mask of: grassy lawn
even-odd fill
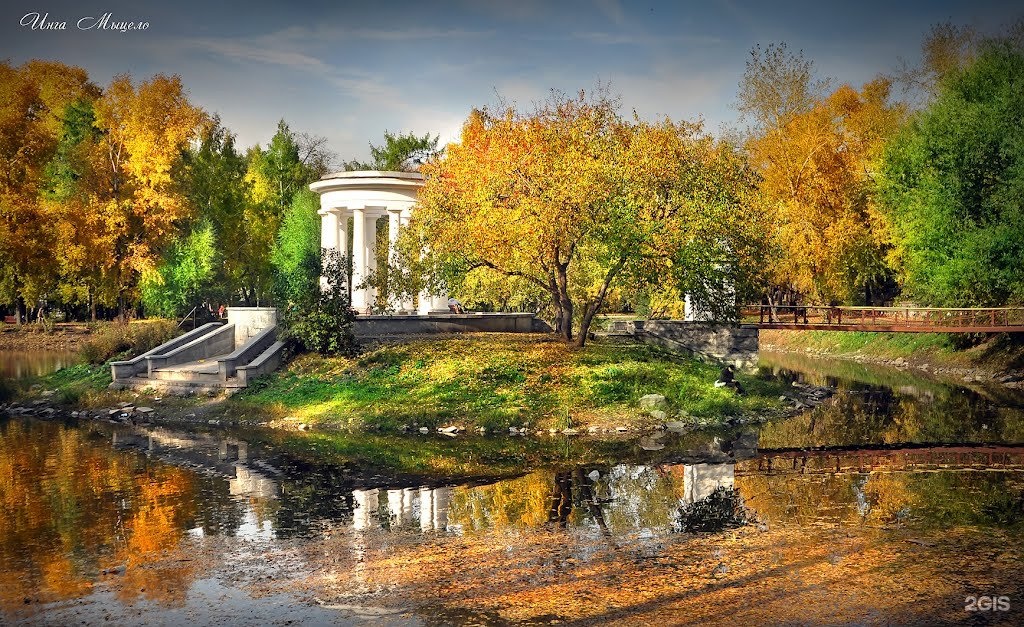
[[[40,385],[45,390],[55,390],[56,394],[53,400],[60,404],[83,406],[90,406],[107,399],[107,387],[111,382],[111,370],[109,365],[100,365],[78,364],[63,368],[57,371],[32,380],[32,382]]]
[[[780,384],[739,376],[748,393],[743,396],[713,385],[720,368],[674,355],[647,345],[596,340],[583,350],[576,350],[549,336],[516,334],[481,334],[442,339],[425,339],[374,348],[353,359],[304,355],[231,400],[235,413],[293,417],[302,422],[358,429],[373,425],[390,430],[402,425],[434,427],[450,423],[501,430],[516,424],[547,428],[635,425],[651,420],[637,407],[639,397],[655,392],[667,397],[671,416],[680,412],[712,422],[730,417],[763,413],[777,409]]]

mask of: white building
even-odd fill
[[[365,314],[376,303],[377,297],[372,288],[359,288],[369,274],[376,269],[377,220],[383,217],[388,217],[387,224],[390,260],[400,231],[409,222],[424,178],[420,173],[380,171],[353,171],[330,174],[311,184],[310,189],[320,195],[321,248],[339,251],[343,259],[350,251],[352,256],[352,308]],[[391,308],[408,313],[448,313],[447,296],[422,293],[418,296],[418,307],[410,300],[392,304]]]

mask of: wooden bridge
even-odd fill
[[[736,462],[735,475],[814,474],[830,474],[888,472],[922,472],[948,470],[1005,471],[1024,472],[1024,445],[979,445],[953,446],[906,446],[891,448],[793,450],[761,450],[755,458]]]
[[[1024,333],[1024,307],[982,308],[867,307],[829,306],[784,306],[754,305],[743,308],[742,316],[743,322],[754,322],[759,328],[770,329],[899,332],[980,333]]]

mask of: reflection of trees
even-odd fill
[[[572,509],[572,493],[573,473],[569,472],[559,472],[555,474],[553,490],[550,497],[550,506],[548,514],[548,523],[556,523],[560,528],[565,528]]]
[[[452,523],[467,529],[518,528],[539,527],[548,524],[563,528],[570,526],[592,526],[607,535],[643,530],[669,529],[676,520],[679,507],[686,497],[686,467],[682,465],[661,466],[613,466],[595,479],[591,479],[589,468],[579,467],[572,470],[540,471],[521,477],[483,486],[453,488],[449,518]],[[701,465],[728,471],[728,485],[731,485],[731,465]],[[718,481],[706,488],[708,494],[720,485]]]
[[[990,442],[1019,440],[1024,433],[1024,411],[1016,408],[1000,407],[975,395],[967,394],[952,394],[939,396],[930,401],[899,395],[886,388],[873,388],[864,390],[840,392],[829,402],[790,419],[763,426],[759,441],[763,448],[789,448],[920,442]]]
[[[1024,481],[1013,472],[929,472],[925,473],[888,473],[825,475],[751,475],[736,477],[736,486],[744,498],[745,505],[760,519],[777,523],[804,525],[829,524],[854,525],[864,524],[876,526],[898,524],[912,519],[917,526],[936,527],[972,525],[991,527],[1009,527],[1024,524]]]
[[[106,442],[81,430],[54,423],[8,421],[0,432],[0,561],[3,574],[0,601],[7,610],[27,597],[49,600],[67,599],[85,593],[99,570],[126,564],[124,592],[129,599],[140,594],[162,602],[179,601],[193,575],[187,566],[172,569],[144,567],[177,546],[183,529],[194,515],[195,478],[189,472],[169,466],[148,464],[142,456],[112,450]]]
[[[551,473],[541,471],[483,486],[453,488],[451,496],[449,514],[449,521],[468,530],[511,527],[518,528],[543,526],[548,520],[552,482]]]
[[[283,477],[279,478],[280,486],[278,504],[273,512],[275,534],[279,537],[303,537],[320,528],[340,523],[345,525],[352,520],[355,505],[352,492],[354,485],[351,477],[343,467],[330,465],[315,465],[287,455],[274,460],[274,466],[282,471]]]

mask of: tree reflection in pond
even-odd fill
[[[95,579],[110,569],[122,574],[126,584],[118,592],[126,603],[140,597],[168,604],[180,603],[195,573],[187,560],[153,570],[146,565],[178,549],[183,530],[194,523],[200,479],[188,471],[171,466],[149,464],[139,455],[113,451],[108,443],[91,432],[54,423],[8,421],[0,427],[0,601],[8,612],[28,601],[52,601],[75,598],[87,592]]]

